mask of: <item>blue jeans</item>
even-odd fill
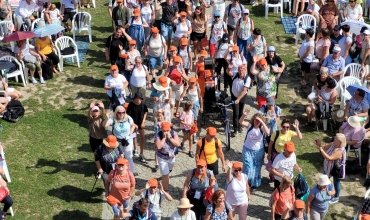
[[[334,185],[335,193],[334,197],[339,197],[340,193],[340,182],[341,180],[336,177],[333,176],[333,181]]]
[[[165,23],[161,22],[161,34],[167,42],[169,39],[173,39],[174,35],[173,30],[173,26],[171,25],[166,25]]]
[[[122,201],[122,204],[124,209],[128,209],[128,208],[130,204],[131,199],[130,199],[126,201]],[[118,215],[120,211],[118,208],[118,207],[117,203],[115,206],[111,206],[115,215]]]
[[[153,57],[149,55],[148,54],[150,69],[157,69],[157,66],[161,68],[162,68],[163,64],[163,61],[164,55],[162,55],[158,57]]]
[[[237,44],[239,48],[239,52],[242,53],[244,48],[244,52],[243,54],[244,58],[248,58],[247,57],[248,52],[246,48],[247,48],[247,40],[243,40],[238,37],[237,38]]]

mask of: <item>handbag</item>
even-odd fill
[[[122,139],[121,142],[121,143],[123,147],[127,147],[129,144],[129,143],[126,139]]]
[[[8,190],[6,190],[6,188],[2,186],[0,188],[0,201],[3,201],[9,194]]]
[[[343,157],[342,158],[340,161],[340,165],[339,162],[339,160],[335,161],[333,166],[331,172],[330,171],[331,176],[335,177],[339,179],[344,179],[344,173],[345,175],[344,166],[342,163]]]

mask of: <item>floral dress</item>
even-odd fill
[[[270,68],[269,71],[270,72],[266,72],[261,70],[259,74],[257,76],[257,96],[268,98],[266,97],[275,97],[277,93],[277,78],[275,74],[274,75]]]
[[[210,219],[213,220],[224,220],[228,219],[228,214],[227,210],[231,211],[232,209],[232,208],[229,204],[225,202],[225,206],[224,210],[220,213],[219,213],[215,210],[213,210],[214,206],[214,204],[213,203],[208,205],[206,209],[209,213],[211,213]]]
[[[153,114],[157,112],[160,108],[162,108],[164,113],[164,121],[169,122],[171,122],[171,111],[170,104],[169,102],[165,102],[166,99],[169,99],[169,95],[170,91],[169,89],[164,91],[158,91],[153,88],[152,91],[151,96],[154,97],[158,97],[158,99],[157,101],[153,101]]]

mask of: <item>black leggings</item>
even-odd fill
[[[89,141],[92,152],[96,152],[95,151],[102,143],[103,139],[96,139],[90,136],[89,139]]]
[[[56,66],[59,62],[59,57],[53,52],[49,53],[51,54],[45,55],[52,60],[54,66]]]
[[[11,206],[13,205],[13,201],[11,197],[8,195],[8,196],[4,198],[1,202],[2,203],[4,203],[3,213],[6,213]]]
[[[206,208],[203,201],[204,197],[205,196],[201,196],[200,199],[195,199],[194,196],[195,193],[190,193],[189,191],[193,191],[190,189],[189,190],[187,193],[187,198],[189,199],[190,203],[194,205],[191,209],[195,214],[197,220],[201,220],[205,219],[203,218],[206,213]]]
[[[228,82],[230,81],[231,82],[231,78],[232,77],[228,76],[226,72],[228,65],[227,61],[223,58],[216,58],[216,66],[215,70],[218,77],[218,90],[220,90],[220,85],[221,87],[220,80],[221,70],[223,67],[224,81],[224,89],[227,89],[229,85],[229,84],[232,85]]]
[[[237,104],[234,103],[232,106],[233,110],[233,127],[235,133],[240,127],[239,120],[240,118],[243,114],[244,106],[245,104],[240,102]],[[233,101],[234,101],[238,98],[231,93],[231,97]]]

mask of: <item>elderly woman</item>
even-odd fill
[[[171,216],[170,220],[196,220],[195,213],[191,210],[189,209],[193,207],[193,206],[187,198],[182,198],[180,199],[180,203],[177,207],[177,211],[174,212]]]
[[[145,40],[145,35],[144,28],[149,28],[149,26],[147,22],[143,16],[141,16],[141,13],[139,8],[135,8],[133,12],[133,16],[128,20],[126,25],[125,26],[125,30],[126,28],[129,35],[130,35],[132,39],[136,40],[137,44],[137,48],[141,51],[143,47],[146,39]]]
[[[104,185],[105,186],[108,179],[108,174],[113,170],[113,166],[117,161],[118,158],[122,158],[124,157],[121,148],[118,148],[119,144],[116,137],[113,135],[109,135],[103,142],[95,151],[94,153],[96,166],[97,166],[98,172],[102,177]]]
[[[324,28],[328,28],[331,34],[332,33],[333,33],[334,28],[338,21],[339,13],[339,11],[333,0],[326,0],[327,4],[321,6],[319,13],[320,18],[319,29],[317,39],[320,39],[321,37],[321,29]]]
[[[345,110],[345,114],[344,118],[347,122],[348,117],[351,116],[357,116],[361,118],[361,122],[365,121],[368,115],[369,104],[366,98],[365,97],[365,91],[361,89],[357,89],[350,100],[347,102]]]
[[[256,91],[257,97],[258,109],[259,109],[264,105],[265,105],[268,97],[273,97],[274,99],[277,93],[277,82],[278,78],[274,73],[274,72],[278,72],[278,67],[274,66],[269,67],[265,58],[263,58],[259,60],[253,59],[253,63],[250,70],[251,74],[256,75],[257,77],[257,93]],[[258,66],[256,69],[256,65]]]
[[[129,167],[128,169],[129,164],[127,160],[123,158],[118,158],[115,166],[115,170],[112,170],[109,174],[108,179],[105,185],[105,195],[114,197],[119,200],[123,204],[124,212],[128,213],[128,208],[135,189],[136,182],[133,173],[130,172]],[[120,211],[117,205],[112,206],[114,215],[114,220],[120,220],[119,215]]]
[[[291,181],[290,177],[286,176],[283,176],[279,187],[275,189],[271,196],[272,197],[271,216],[271,220],[278,220],[282,219],[282,215],[287,208],[286,203],[294,204],[295,200],[295,191]]]
[[[251,187],[259,187],[261,183],[261,168],[263,164],[264,152],[265,154],[264,147],[264,135],[269,135],[270,131],[266,124],[265,124],[263,115],[258,113],[252,116],[250,122],[244,120],[248,115],[250,113],[250,109],[247,109],[239,120],[239,123],[243,126],[247,128],[246,137],[244,142],[242,154],[243,162],[243,172],[247,175],[250,182]]]
[[[320,73],[315,76],[317,77],[315,77],[312,89],[312,91],[307,97],[309,101],[313,102],[317,97],[317,93],[318,95],[321,91],[321,90],[326,84],[327,79],[329,79],[328,74],[329,71],[327,67],[321,67],[320,69]]]
[[[341,48],[341,52],[340,55],[345,61],[345,65],[347,65],[352,62],[352,59],[350,55],[349,56],[349,51],[351,47],[352,43],[352,35],[350,32],[350,26],[348,25],[343,25],[341,28],[343,33],[343,37],[338,41],[339,47]]]
[[[119,70],[117,65],[112,65],[110,68],[111,74],[106,77],[104,85],[104,89],[105,89],[110,101],[112,110],[114,111],[118,104],[117,102],[116,104],[114,99],[113,101],[113,93],[119,100],[119,104],[124,104],[125,100],[125,90],[128,85],[128,82],[125,77],[121,74],[119,74]]]
[[[105,138],[106,136],[106,132],[103,123],[105,115],[105,111],[104,104],[100,101],[94,101],[90,103],[89,109],[87,113],[87,119],[89,127],[89,141],[92,152],[96,152],[94,151],[102,144],[104,136]]]
[[[123,33],[127,39],[129,39],[131,40],[128,40],[128,49],[126,52],[126,53],[128,57],[129,58],[125,59],[125,76],[128,81],[130,81],[131,72],[135,66],[135,58],[140,56],[140,52],[136,49],[136,41],[131,39],[131,38],[122,28]],[[123,46],[119,46],[122,52],[123,49]]]
[[[54,74],[59,72],[56,69],[56,67],[59,62],[59,58],[55,53],[53,50],[54,46],[54,45],[51,39],[47,36],[45,37],[37,38],[35,42],[35,47],[37,52],[41,57],[44,62],[49,58],[52,62],[52,66]]]
[[[130,83],[131,89],[132,94],[136,94],[137,92],[141,92],[144,96],[143,98],[145,99],[145,93],[147,88],[151,90],[151,78],[148,71],[148,67],[142,64],[142,60],[141,56],[137,56],[135,59],[135,64],[132,70],[131,71]]]
[[[238,72],[239,68],[239,66],[246,65],[247,65],[247,63],[246,59],[243,55],[239,53],[239,47],[235,45],[233,46],[229,46],[228,48],[228,52],[225,53],[224,58],[228,64],[228,72],[226,69],[226,74],[224,80],[224,84],[228,86],[225,87],[229,87],[229,85],[231,90],[232,88],[233,78],[235,77]],[[201,56],[203,55],[202,53]]]
[[[345,20],[352,20],[363,21],[362,13],[363,11],[361,5],[361,3],[357,4],[356,0],[349,0],[346,5],[343,9],[343,15],[345,18]]]
[[[171,112],[170,101],[172,98],[172,90],[170,86],[170,80],[168,77],[162,76],[158,78],[158,80],[153,84],[153,88],[150,96],[153,101],[153,113],[155,113],[160,109],[164,110],[163,111],[164,117],[164,121],[171,122],[172,117]]]
[[[233,210],[233,217],[237,211],[239,215],[239,220],[246,220],[247,216],[248,202],[250,198],[250,190],[248,182],[248,177],[242,172],[243,164],[240,162],[236,162],[232,163],[231,161],[227,160],[226,162],[228,169],[226,176],[227,187],[226,188],[226,202],[232,206]]]
[[[339,201],[340,189],[340,181],[345,178],[345,174],[346,152],[345,148],[347,144],[346,138],[345,134],[337,133],[335,137],[333,142],[323,146],[320,139],[317,139],[316,142],[317,147],[321,154],[324,158],[324,172],[329,178],[333,175],[335,193],[329,202],[330,203],[335,203]],[[332,171],[342,166],[343,168],[343,174],[339,175]]]
[[[184,11],[180,12],[180,16],[178,20],[174,20],[177,21],[176,26],[176,30],[174,33],[173,45],[177,47],[180,46],[180,40],[181,38],[185,38],[188,39],[190,34],[192,33],[192,26],[190,20],[187,19],[187,12]]]
[[[133,140],[131,136],[134,132],[137,127],[134,123],[132,118],[127,114],[125,108],[122,106],[117,106],[113,116],[111,116],[111,112],[109,111],[106,112],[107,119],[103,121],[103,126],[107,129],[110,125],[112,130],[111,132],[117,139],[123,151],[125,158],[129,161],[130,165],[129,167],[132,174],[134,171],[133,154],[132,156],[133,148]]]
[[[170,122],[161,122],[161,129],[155,136],[155,144],[160,172],[162,176],[162,182],[164,191],[169,192],[169,174],[173,169],[178,151],[177,147],[180,146],[180,141],[177,133],[171,129],[171,125]]]
[[[165,38],[159,34],[159,31],[157,27],[153,27],[151,30],[151,36],[146,40],[145,51],[145,56],[148,56],[150,65],[151,73],[153,77],[155,73],[155,70],[159,70],[158,71],[157,75],[161,75],[163,63],[163,61],[167,59],[167,49],[168,49]]]
[[[234,220],[232,207],[226,202],[225,201],[225,192],[222,190],[218,190],[213,193],[213,194],[211,198],[212,203],[207,206],[206,209],[206,213],[204,219],[205,220],[218,220],[216,219],[233,220],[233,218]]]
[[[348,122],[343,124],[339,129],[339,133],[343,133],[346,137],[347,145],[351,145],[355,148],[360,148],[363,140],[364,140],[366,134],[366,130],[361,126],[361,118],[357,116],[352,116],[348,118]]]
[[[0,21],[5,20],[11,20],[12,11],[11,6],[6,0],[0,0]]]
[[[35,78],[34,77],[34,72],[37,71],[40,78],[40,83],[44,84],[45,82],[43,77],[42,76],[42,72],[41,65],[40,60],[41,62],[41,56],[33,50],[29,48],[29,44],[26,43],[26,40],[20,40],[22,41],[17,41],[17,44],[14,49],[14,52],[16,56],[19,61],[23,61],[25,66],[29,69],[31,77],[31,81],[33,84],[37,84],[37,82]]]
[[[326,57],[329,55],[329,51],[331,43],[330,33],[328,28],[322,28],[321,31],[322,37],[317,41],[315,46],[316,50],[316,55],[319,60],[319,66],[321,66]]]
[[[327,175],[323,174],[321,175],[320,175],[319,179],[316,185],[310,189],[310,193],[308,199],[307,198],[306,210],[308,214],[312,220],[322,220],[324,219],[329,207],[329,202],[334,194],[335,194],[335,190],[329,179]]]
[[[326,119],[331,116],[331,111],[332,107],[334,104],[338,95],[337,89],[336,88],[337,84],[335,80],[332,78],[327,78],[325,85],[318,91],[318,95],[315,101],[313,102],[308,106],[307,105],[306,112],[308,121],[306,125],[311,125],[312,123],[312,118],[316,117],[316,121],[321,119],[320,117],[325,115],[324,119]],[[321,112],[320,107],[321,105],[325,105],[327,104],[329,108],[330,109],[325,109],[325,112]]]
[[[182,198],[189,198],[190,203],[194,205],[191,209],[194,211],[197,219],[201,219],[206,213],[206,209],[205,205],[203,201],[205,196],[206,190],[210,188],[215,186],[216,180],[214,176],[212,171],[207,169],[207,162],[201,159],[196,162],[196,168],[189,171],[183,186],[183,191]],[[212,190],[214,189],[209,189]]]

